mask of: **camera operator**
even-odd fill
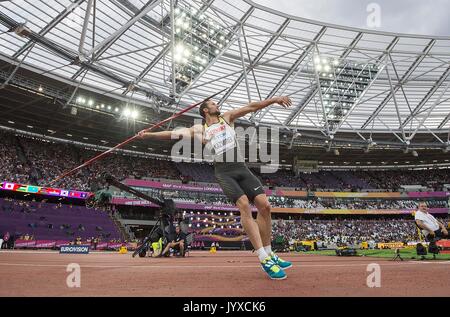
[[[163,252],[161,255],[164,257],[171,248],[175,250],[179,251],[180,255],[184,257],[184,253],[186,244],[186,235],[181,229],[179,225],[178,224],[175,228],[175,235],[173,239],[170,243],[168,243]]]

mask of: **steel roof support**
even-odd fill
[[[289,70],[276,85],[268,95],[266,98],[267,99],[274,97],[279,90],[300,66],[314,49],[314,43],[317,43],[322,37],[326,33],[327,27],[323,27],[316,35],[313,40],[307,47],[292,66],[291,66]],[[262,119],[269,110],[267,107],[260,116],[259,121]],[[298,75],[300,72],[299,70],[294,77],[290,81],[286,88],[288,88],[292,82]],[[290,120],[290,116],[284,123],[285,125],[289,125],[291,121]],[[249,120],[253,120],[259,113],[254,113]],[[291,113],[291,114],[295,112],[294,108]],[[296,116],[294,114],[293,118]]]
[[[78,60],[78,53],[63,47],[52,41],[32,31],[26,36],[34,42],[39,44],[53,52],[55,55],[74,63]],[[125,87],[129,85],[130,82],[120,77],[108,70],[102,67],[84,62],[81,62],[81,65],[94,72],[113,81],[114,82],[122,85]],[[136,87],[135,90],[140,91],[149,96],[155,96],[162,100],[169,103],[173,103],[173,100],[165,95],[153,90],[142,87]],[[21,24],[0,11],[0,22],[12,30],[19,26]]]
[[[406,119],[402,124],[402,126],[406,126],[412,119],[412,118],[418,114],[431,98],[442,85],[449,76],[450,74],[450,65],[443,74],[427,94],[416,107],[413,111]]]
[[[76,0],[71,4],[63,11],[49,23],[41,30],[38,34],[42,36],[46,35],[49,32],[58,24],[62,21],[71,13],[82,4],[85,0]],[[21,55],[32,45],[34,41],[30,40],[15,53],[11,58],[15,59]]]
[[[401,116],[397,101],[396,94],[396,92],[394,92],[394,89],[391,76],[388,67],[385,68],[391,89],[391,93],[394,103],[396,111],[397,118],[399,122],[400,126],[401,124]],[[407,140],[405,132],[403,128],[403,127],[399,130],[401,130],[402,136],[405,143],[406,143]]]
[[[276,32],[266,44],[263,48],[253,60],[250,64],[232,86],[226,93],[219,102],[219,105],[221,105],[227,100],[248,74],[255,65],[261,60],[264,55],[272,46],[278,39],[287,27],[290,22],[290,19],[286,19]]]
[[[444,128],[446,124],[450,121],[450,113],[449,113],[439,126],[438,129],[440,129]]]
[[[90,17],[93,4],[94,0],[88,0],[88,2],[85,14],[84,22],[79,45],[79,50],[80,55],[84,53],[84,46]]]
[[[96,53],[106,46],[112,41],[113,42],[130,28],[134,24],[138,21],[144,16],[156,7],[160,2],[160,0],[153,0],[155,1],[150,1],[142,8],[138,14],[137,14],[124,25],[117,30],[100,43],[98,44],[85,54],[86,57]]]
[[[92,64],[116,42],[131,26],[130,24],[127,28],[121,28],[121,32],[116,31],[115,33],[117,33],[115,37],[111,39],[106,43],[96,52],[94,52],[93,58],[88,61],[87,62],[87,63]],[[147,8],[151,7],[151,9],[150,10],[154,8],[161,0],[149,0],[142,8],[142,9],[138,11],[130,21],[134,19],[141,14]],[[85,67],[81,67],[72,77],[72,80],[74,80],[80,76],[86,69]],[[88,58],[89,54],[89,52],[83,55]]]
[[[450,82],[442,92],[439,97],[430,108],[428,111],[427,115],[424,117],[422,119],[419,124],[416,128],[412,135],[407,138],[410,140],[412,140],[420,129],[424,124],[425,122],[430,116],[432,112],[439,103],[440,102],[442,98],[448,90],[450,86]]]
[[[365,129],[375,117],[379,115],[379,114],[389,102],[398,91],[401,87],[409,78],[414,72],[424,59],[431,50],[436,42],[433,38],[428,44],[423,51],[421,55],[417,57],[417,58],[407,71],[403,76],[400,81],[383,101],[372,114],[360,129]],[[391,49],[387,51],[389,53],[393,50]]]

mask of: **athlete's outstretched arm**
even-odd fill
[[[440,228],[445,235],[448,235],[447,227],[444,224],[444,223],[438,220],[436,220]]]
[[[224,114],[225,119],[228,119],[229,121],[233,121],[241,117],[243,117],[250,113],[252,113],[261,110],[274,104],[278,104],[286,108],[290,107],[293,103],[289,97],[277,97],[269,99],[262,101],[249,103],[249,104],[243,107],[229,111]]]
[[[139,132],[138,136],[142,139],[161,140],[173,140],[185,138],[192,138],[199,132],[199,128],[197,125],[190,128],[183,128],[170,131],[152,132]]]
[[[434,235],[434,231],[427,225],[421,220],[416,220],[417,225],[422,229],[428,230],[427,231],[431,234],[429,235]]]

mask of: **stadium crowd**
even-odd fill
[[[370,210],[378,209],[376,210],[389,209],[397,210],[404,209],[416,209],[418,206],[418,200],[402,199],[378,199],[356,198],[351,199],[314,197],[313,199],[297,198],[278,196],[267,196],[272,207],[291,208],[318,209],[348,209],[353,210],[357,209]],[[181,203],[189,203],[213,205],[234,206],[234,204],[222,194],[183,191],[179,190],[165,190],[153,188],[142,190],[143,192],[151,196],[169,198]],[[445,198],[440,199],[430,199],[427,202],[429,208],[449,208],[449,201]],[[114,195],[129,197],[133,195],[122,192],[114,192]]]
[[[402,209],[417,209],[418,205],[418,200],[378,200],[356,199],[352,200],[346,199],[329,198],[325,199],[317,198],[306,200],[274,196],[270,196],[269,200],[274,207],[300,208],[311,209],[348,209],[352,210],[359,209],[365,210],[382,209],[393,209],[397,210]],[[449,208],[448,200],[428,200],[427,204],[429,208]]]
[[[305,241],[315,240],[328,247],[333,246],[348,246],[357,245],[363,242],[375,243],[392,242],[410,242],[419,240],[417,229],[413,220],[397,220],[389,219],[367,220],[356,219],[348,220],[339,220],[301,220],[289,221],[279,220],[273,222],[273,238],[280,237],[291,243],[296,240]],[[447,223],[449,219],[443,221]]]
[[[29,182],[30,175],[31,173],[31,169],[29,165],[18,157],[17,152],[14,141],[14,136],[10,134],[0,131],[0,150],[2,154],[2,158],[0,161],[0,178],[3,180],[7,180],[12,182],[23,183]]]
[[[417,209],[418,205],[418,200],[402,199],[357,199],[323,198],[317,197],[310,199],[294,198],[279,196],[267,196],[272,207],[291,208],[318,209],[326,209],[375,210],[391,209],[395,210],[408,209]],[[198,192],[193,192],[174,190],[149,189],[142,191],[152,196],[171,198],[176,202],[183,203],[229,206],[234,206],[232,202],[225,196],[221,194],[217,194]],[[427,201],[428,208],[449,208],[449,202],[445,199],[433,199]],[[122,192],[117,194],[131,197],[131,194],[126,195]]]

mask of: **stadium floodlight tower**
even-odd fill
[[[321,91],[322,100],[325,111],[325,116],[330,131],[334,131],[342,124],[346,117],[354,106],[376,78],[379,70],[378,65],[371,63],[357,63],[353,61],[328,58],[317,56],[314,59],[315,70],[319,79],[319,84]]]
[[[176,6],[174,12],[174,33],[175,43],[174,48],[175,82],[176,92],[181,93],[197,78],[204,72],[209,64],[227,48],[233,35],[231,31],[223,27],[218,23],[209,18],[202,10],[199,10],[192,6],[187,5],[185,6]],[[170,28],[172,24],[169,18],[164,21],[166,27]],[[174,83],[172,74],[169,79],[169,82]],[[169,51],[168,55],[170,58],[171,54]]]

